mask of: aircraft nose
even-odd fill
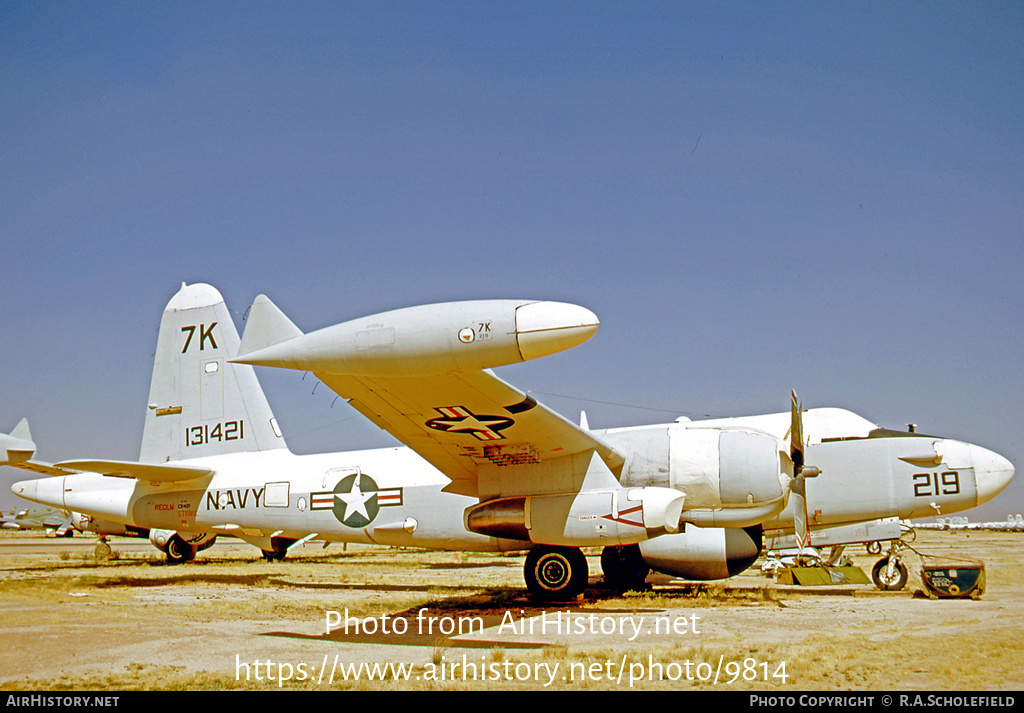
[[[974,466],[978,497],[978,504],[986,502],[994,497],[1008,486],[1015,474],[1015,468],[1009,460],[998,454],[979,446],[971,445],[971,452]]]

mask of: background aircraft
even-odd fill
[[[53,534],[58,536],[71,537],[74,533],[71,516],[51,508],[31,508],[16,511],[12,510],[10,514],[0,517],[0,525],[3,529],[24,530],[44,530],[49,534]]]
[[[946,530],[980,530],[1010,532],[1024,531],[1024,514],[1009,514],[1005,521],[994,521],[972,522],[966,517],[937,518],[934,522],[918,524],[917,526],[923,529]]]
[[[601,547],[605,577],[628,586],[650,568],[691,579],[724,578],[748,567],[759,555],[764,527],[805,536],[811,528],[966,509],[997,495],[1013,478],[1012,464],[991,451],[955,440],[891,432],[841,408],[802,411],[795,401],[789,413],[594,431],[566,420],[492,374],[490,367],[532,359],[580,344],[597,331],[597,318],[586,309],[564,303],[497,300],[430,305],[380,314],[304,334],[263,295],[254,302],[241,344],[223,300],[214,287],[183,284],[162,317],[139,462],[81,459],[51,465],[33,459],[35,445],[20,427],[0,440],[7,464],[57,477],[17,482],[11,490],[22,498],[141,528],[174,560],[188,559],[220,535],[234,535],[276,557],[303,540],[348,541],[455,550],[529,550],[524,572],[529,591],[541,600],[565,600],[581,593],[589,569],[580,547]],[[249,363],[311,371],[359,411],[409,447],[298,456],[289,451]]]

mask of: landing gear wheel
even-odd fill
[[[165,553],[169,564],[180,564],[192,560],[196,553],[192,546],[184,541],[179,535],[173,535],[167,542]]]
[[[587,585],[589,573],[586,558],[579,549],[573,548],[541,545],[535,547],[527,554],[524,571],[527,587],[532,597],[540,601],[555,602],[572,600],[581,594]]]
[[[109,544],[103,541],[99,541],[94,548],[94,556],[98,559],[109,559],[112,553],[112,549]]]
[[[270,541],[271,548],[262,550],[263,558],[268,561],[280,561],[284,560],[291,545],[295,544],[296,540],[277,537],[273,537]]]
[[[907,585],[909,573],[907,567],[900,561],[896,560],[890,568],[890,557],[884,557],[874,564],[872,571],[872,578],[877,588],[883,591],[898,591],[903,589]]]
[[[634,544],[623,546],[608,546],[603,549],[601,555],[601,566],[606,584],[617,589],[630,590],[643,589],[650,568],[641,555],[639,546]]]
[[[263,558],[268,561],[283,561],[288,551],[287,547],[282,546],[272,550],[261,550]]]

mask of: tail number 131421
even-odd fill
[[[186,429],[186,446],[197,446],[209,443],[239,440],[244,438],[244,420],[238,420],[193,426]]]

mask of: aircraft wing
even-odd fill
[[[589,310],[560,303],[493,300],[422,306],[384,313],[304,334],[268,299],[262,295],[252,304],[237,362],[309,370],[366,417],[404,443],[452,479],[446,490],[487,499],[500,496],[566,491],[566,477],[580,483],[595,452],[613,474],[621,469],[623,457],[587,430],[570,422],[495,376],[490,368],[560,351],[585,341],[597,329],[597,320]]]
[[[591,434],[485,370],[420,377],[351,376],[314,372],[323,383],[343,397],[360,413],[418,453],[453,481],[445,490],[484,498],[493,496],[519,494],[516,482],[503,482],[502,471],[517,466],[539,466],[546,461],[596,450],[612,471],[617,471],[624,461],[619,454]],[[537,492],[536,485],[521,484],[530,492]],[[480,483],[482,474],[488,482]]]

